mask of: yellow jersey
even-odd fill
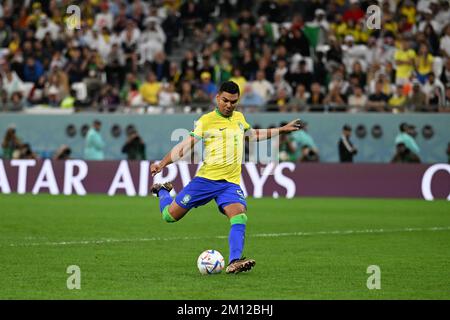
[[[241,112],[235,111],[230,117],[226,117],[221,114],[217,108],[215,110],[200,117],[190,135],[198,139],[201,139],[203,144],[203,164],[196,176],[212,180],[225,180],[240,185],[242,159],[244,154],[244,133],[251,128],[244,116]]]
[[[416,58],[416,54],[414,50],[411,49],[407,50],[403,50],[397,49],[399,50],[396,50],[394,55],[394,59],[403,62],[412,62]],[[414,71],[414,66],[410,64],[411,65],[399,65],[397,66],[396,77],[399,79],[407,79],[411,76],[413,71]]]
[[[140,86],[139,91],[144,101],[150,104],[154,105],[158,104],[158,94],[161,88],[161,83],[159,82],[152,82],[154,83],[145,82]]]

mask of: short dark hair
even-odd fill
[[[225,81],[227,82],[223,82],[220,87],[218,93],[226,92],[232,94],[238,94],[238,96],[240,96],[240,92],[239,87],[235,82],[231,81]]]
[[[404,122],[400,124],[399,129],[401,132],[405,132],[408,128],[408,124]]]
[[[100,120],[96,119],[96,121],[95,119],[93,123],[95,124],[93,125],[101,125],[102,124]]]

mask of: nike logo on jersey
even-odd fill
[[[227,128],[219,128],[219,131],[222,131],[226,129]]]

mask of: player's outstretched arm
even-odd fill
[[[161,171],[165,167],[177,161],[190,152],[195,144],[200,140],[192,136],[188,136],[188,137],[174,147],[172,149],[159,163],[153,163],[151,166],[151,172],[152,176],[154,176]]]
[[[306,125],[301,119],[297,119],[290,122],[283,127],[267,129],[249,129],[249,136],[251,141],[263,141],[277,136],[280,134],[288,133],[302,129]]]

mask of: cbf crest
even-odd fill
[[[191,197],[189,194],[186,194],[181,201],[181,203],[185,205],[190,201]]]

